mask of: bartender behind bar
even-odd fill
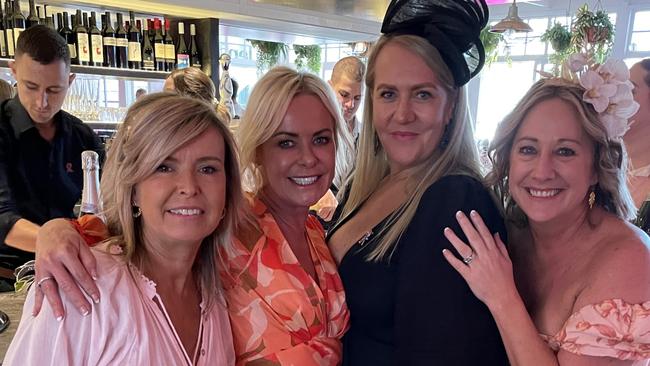
[[[62,217],[72,218],[74,206],[81,196],[83,181],[81,154],[83,150],[95,150],[103,162],[104,150],[98,137],[93,130],[79,119],[61,109],[68,90],[76,76],[70,72],[70,55],[67,43],[57,32],[43,25],[37,25],[22,32],[17,41],[14,61],[8,64],[17,83],[17,96],[0,104],[0,268],[6,280],[6,273],[34,257],[36,237],[39,226],[51,219]]]

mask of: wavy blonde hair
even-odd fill
[[[451,120],[447,127],[449,139],[448,144],[442,149],[440,141],[432,142],[438,145],[431,156],[423,163],[413,168],[408,172],[414,177],[412,191],[407,201],[397,210],[388,216],[387,224],[376,236],[380,238],[378,244],[369,254],[367,260],[380,261],[391,257],[401,236],[408,226],[416,211],[422,196],[430,185],[447,175],[459,174],[471,176],[477,179],[481,177],[476,146],[474,142],[472,125],[468,115],[464,88],[455,88],[453,76],[437,50],[426,39],[416,36],[408,35],[383,36],[379,38],[369,57],[366,78],[366,92],[362,132],[360,136],[354,174],[350,178],[349,197],[342,212],[342,218],[350,214],[364,203],[367,198],[377,189],[382,179],[389,174],[389,162],[384,150],[380,143],[373,122],[373,98],[377,59],[383,48],[388,44],[397,44],[419,56],[437,76],[453,108]]]
[[[237,140],[240,147],[240,152],[243,181],[245,189],[254,195],[258,194],[265,182],[256,159],[259,147],[270,139],[281,125],[290,103],[297,94],[307,94],[314,95],[319,98],[334,120],[334,126],[336,153],[336,163],[334,179],[334,183],[340,183],[347,173],[349,165],[348,156],[344,153],[351,150],[352,140],[341,113],[340,107],[332,89],[323,80],[312,74],[280,66],[270,70],[259,80],[253,89],[249,99],[248,107],[239,125],[237,132]]]
[[[544,101],[552,99],[559,99],[572,106],[576,112],[581,126],[594,143],[594,169],[597,175],[598,182],[594,188],[597,205],[625,220],[632,220],[636,214],[636,209],[626,183],[627,158],[623,144],[619,140],[608,138],[606,129],[592,105],[583,100],[584,89],[579,85],[563,79],[554,78],[540,80],[534,84],[513,110],[498,126],[489,150],[489,155],[493,165],[493,169],[486,178],[488,183],[492,184],[505,210],[507,218],[520,225],[526,225],[525,215],[517,205],[510,194],[508,186],[510,163],[510,156],[515,137],[526,116],[535,106]]]
[[[147,254],[145,248],[142,244],[144,240],[141,220],[134,219],[132,203],[135,185],[150,176],[162,162],[177,150],[209,129],[216,129],[223,138],[225,151],[226,193],[225,215],[216,230],[203,240],[193,268],[193,272],[205,293],[213,295],[219,286],[217,271],[218,249],[222,246],[230,245],[232,232],[237,229],[246,210],[246,206],[243,199],[236,147],[233,139],[228,129],[215,113],[214,107],[197,99],[181,96],[174,93],[156,93],[144,96],[129,108],[124,122],[118,131],[109,151],[102,175],[102,197],[106,220],[110,235],[109,245],[118,245],[123,249],[122,256],[128,261],[142,268],[142,260]]]

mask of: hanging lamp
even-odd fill
[[[508,33],[529,32],[533,29],[518,16],[518,8],[516,4],[516,0],[514,0],[509,9],[508,15],[496,24],[491,27],[489,31],[496,33]]]

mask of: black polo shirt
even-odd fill
[[[100,162],[104,157],[104,149],[98,137],[93,130],[79,119],[64,111],[59,111],[54,117],[56,131],[54,139],[50,142],[42,138],[28,114],[17,97],[0,104],[0,265],[13,262],[17,264],[33,258],[33,253],[29,253],[7,246],[4,242],[7,235],[15,223],[21,218],[40,225],[53,218],[65,217],[69,218],[73,217],[73,207],[80,198],[83,185],[83,175],[81,167],[81,153],[85,150],[94,150],[100,154]]]

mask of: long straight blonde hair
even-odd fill
[[[410,169],[409,173],[413,178],[408,189],[412,192],[406,202],[388,217],[387,223],[377,235],[379,242],[366,258],[371,261],[389,260],[395,250],[397,243],[414,216],[422,196],[430,185],[447,175],[460,174],[471,176],[479,180],[481,176],[478,164],[478,157],[471,124],[468,116],[464,89],[455,87],[452,74],[435,48],[423,38],[411,35],[384,36],[380,37],[373,49],[368,61],[363,127],[360,138],[354,173],[349,178],[349,196],[341,215],[342,220],[356,210],[378,187],[383,178],[389,174],[389,162],[385,152],[379,141],[373,122],[373,98],[377,58],[384,46],[388,44],[397,44],[421,57],[438,78],[447,94],[453,110],[451,120],[447,127],[448,131],[449,141],[445,147],[440,147],[440,141],[431,141],[438,146],[431,156],[424,162]]]

